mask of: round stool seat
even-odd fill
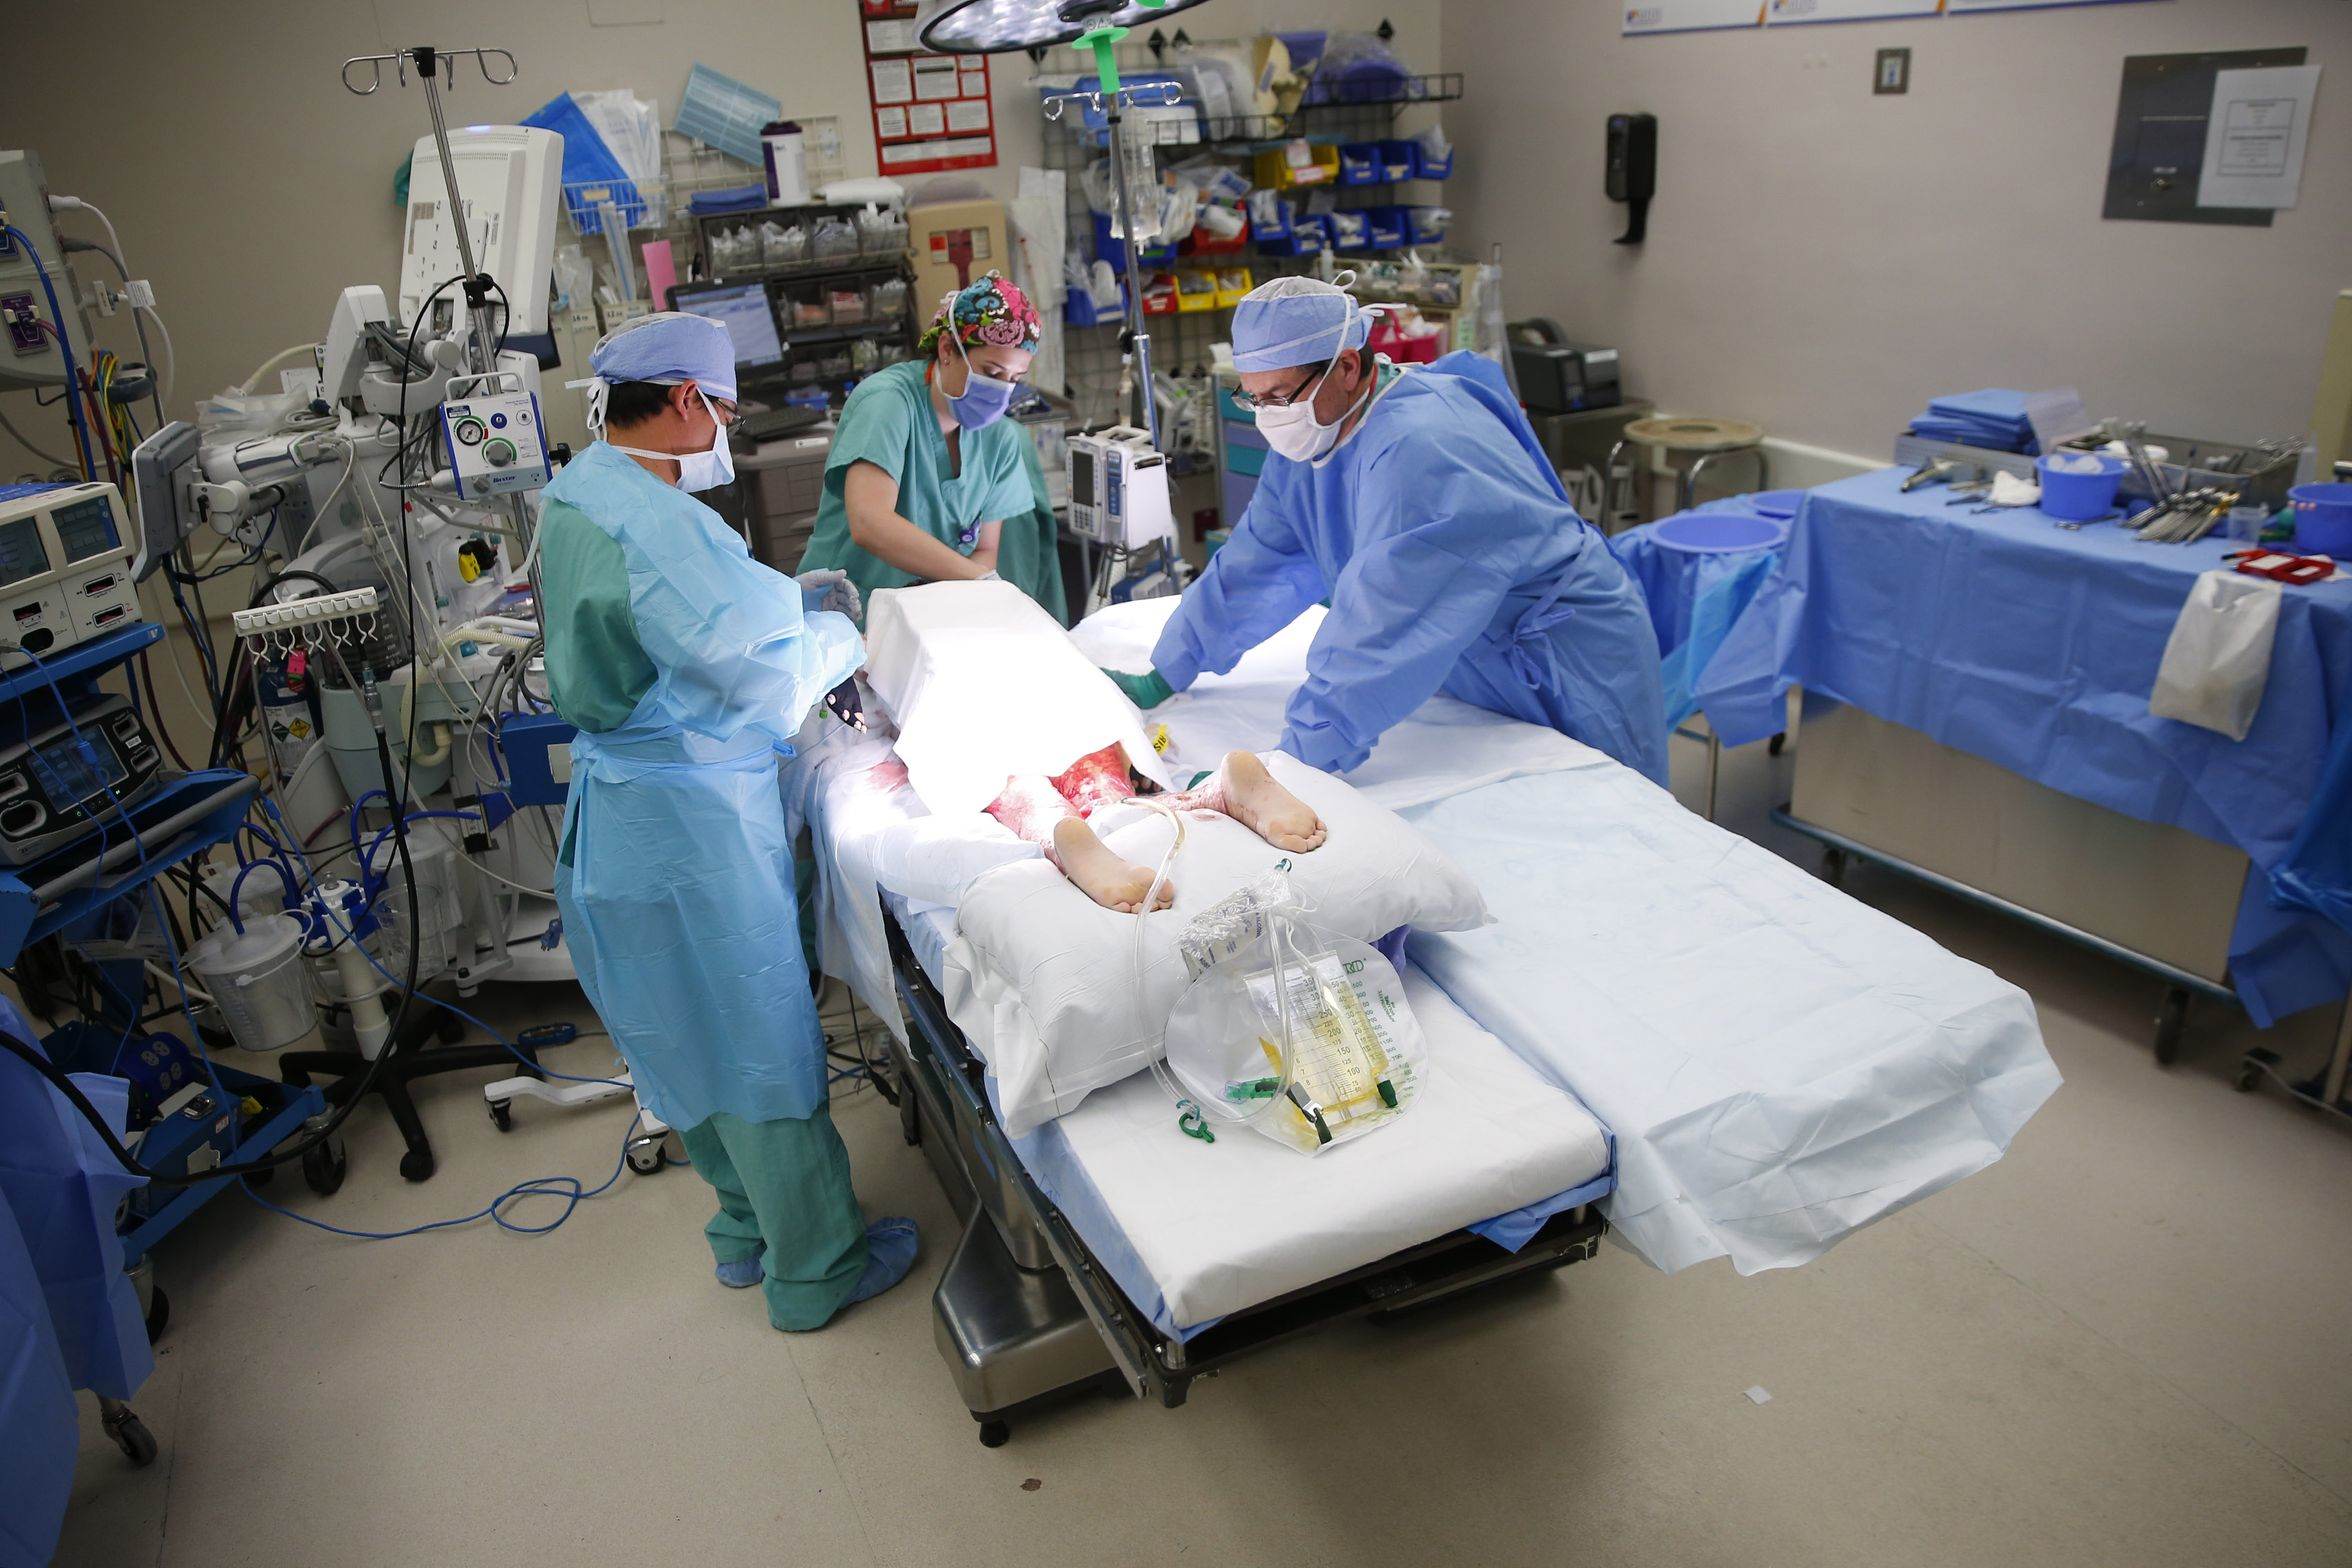
[[[1726,554],[1776,548],[1788,539],[1789,521],[1745,511],[1729,510],[1688,512],[1654,524],[1653,536],[1660,545],[1691,554]]]
[[[1746,421],[1693,417],[1655,417],[1633,421],[1624,428],[1623,439],[1642,445],[1686,453],[1720,453],[1756,447],[1765,435],[1760,425]]]

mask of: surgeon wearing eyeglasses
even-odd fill
[[[860,384],[845,404],[827,463],[819,514],[800,568],[843,570],[862,595],[919,583],[1003,577],[1060,616],[1061,579],[1051,539],[1016,532],[1037,513],[1034,451],[1024,431],[1006,417],[1042,335],[1040,321],[1026,296],[1011,281],[992,271],[943,299],[912,360],[883,369]]]
[[[1368,351],[1369,319],[1340,282],[1284,277],[1259,286],[1237,306],[1231,331],[1241,396],[1271,450],[1247,510],[1163,628],[1148,673],[1107,672],[1140,707],[1154,707],[1204,674],[1222,674],[1320,600],[1330,606],[1309,650],[1305,680],[1289,700],[1281,750],[1321,770],[1344,773],[1364,763],[1384,733],[1437,693],[1564,732],[1665,784],[1666,731],[1658,649],[1640,590],[1573,507],[1497,365],[1463,351],[1405,369]]]
[[[732,477],[727,435],[737,392],[732,342],[718,321],[666,311],[616,329],[590,355],[589,427],[599,436],[547,486],[537,539],[548,684],[556,711],[578,729],[554,889],[579,982],[627,1063],[644,1107],[680,1132],[697,1174],[716,1191],[718,1208],[704,1229],[722,1285],[763,1286],[768,1319],[778,1330],[807,1331],[905,1278],[919,1247],[911,1220],[863,1220],[843,1143],[829,1116],[827,1059],[797,925],[794,861],[779,788],[778,762],[814,707],[863,663],[855,593],[838,572],[788,578],[751,559],[743,539],[695,495]]]

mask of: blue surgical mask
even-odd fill
[[[966,431],[977,431],[995,422],[1005,414],[1019,388],[1018,383],[999,379],[980,372],[972,364],[961,338],[950,331],[959,353],[963,357],[967,375],[966,389],[960,394],[947,396],[950,411],[960,428]]]

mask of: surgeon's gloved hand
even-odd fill
[[[1150,710],[1174,695],[1174,690],[1161,674],[1155,670],[1140,674],[1104,669],[1103,673],[1133,702],[1141,709]]]
[[[838,569],[817,569],[800,574],[796,579],[804,593],[804,608],[814,611],[834,611],[856,622],[862,614],[862,601],[855,585],[846,572]]]

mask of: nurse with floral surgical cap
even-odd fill
[[[1004,577],[1061,618],[1059,569],[1049,541],[1007,539],[1007,526],[1027,523],[1039,505],[1027,435],[1006,417],[1041,338],[1041,324],[1026,295],[994,271],[943,298],[912,360],[883,369],[860,384],[846,402],[829,456],[818,518],[800,568],[843,570],[862,594],[925,582]]]
[[[1236,309],[1231,333],[1241,396],[1271,450],[1246,512],[1167,622],[1147,674],[1109,672],[1135,702],[1150,708],[1205,674],[1221,674],[1319,600],[1330,603],[1288,707],[1281,749],[1326,772],[1359,767],[1388,729],[1438,693],[1567,733],[1664,784],[1667,730],[1657,645],[1639,589],[1572,505],[1496,364],[1465,351],[1407,371],[1368,351],[1369,321],[1341,282],[1282,277],[1253,290]]]
[[[716,320],[663,312],[616,329],[591,354],[590,425],[599,437],[547,486],[538,537],[546,669],[553,705],[578,731],[554,888],[580,985],[617,1044],[644,1107],[681,1134],[697,1174],[716,1191],[718,1210],[704,1228],[721,1284],[763,1287],[768,1319],[779,1330],[809,1330],[904,1278],[918,1250],[911,1220],[864,1221],[851,1182],[847,1151],[830,1118],[825,1050],[798,930],[793,849],[786,832],[777,766],[807,715],[863,663],[855,593],[838,573],[787,578],[750,558],[744,540],[692,494],[726,482],[736,386],[730,335]]]

